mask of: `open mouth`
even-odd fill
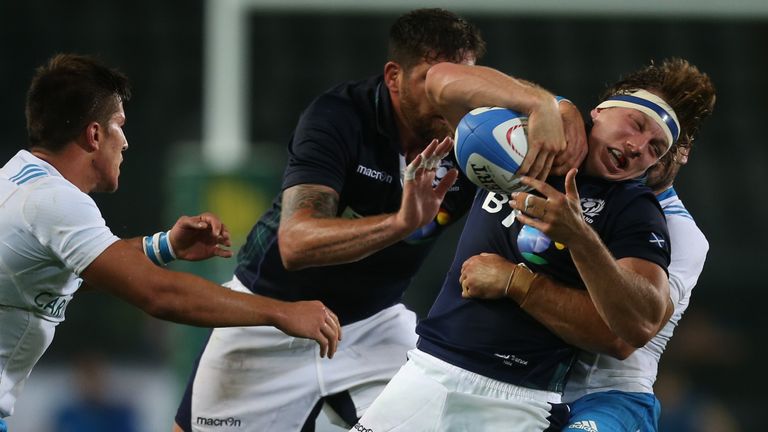
[[[618,150],[609,147],[609,153],[615,164],[617,168],[621,169],[625,169],[628,164],[628,160],[623,153]]]

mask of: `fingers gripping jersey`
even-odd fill
[[[111,244],[118,240],[109,230],[93,200],[61,176],[53,166],[25,151],[21,151],[0,170],[0,330],[0,416],[10,415],[18,393],[30,372],[52,340],[56,325],[64,320],[66,306],[82,282],[78,275]]]

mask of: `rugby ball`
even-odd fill
[[[454,143],[454,151],[461,170],[475,184],[492,192],[507,193],[526,190],[516,173],[527,153],[528,148],[527,137],[528,118],[517,112],[505,108],[493,107],[481,107],[471,111],[462,118],[456,129]]]

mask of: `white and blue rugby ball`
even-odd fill
[[[455,154],[460,167],[466,176],[475,184],[492,192],[507,193],[526,190],[516,174],[528,151],[527,130],[528,118],[520,113],[505,108],[493,107],[481,107],[471,111],[462,118],[456,129],[454,147]]]

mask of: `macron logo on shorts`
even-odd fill
[[[198,425],[215,426],[234,427],[241,428],[241,420],[232,417],[226,418],[215,418],[197,417],[196,422]]]
[[[353,427],[354,432],[355,431],[360,432],[374,432],[373,429],[369,429],[363,426],[362,424],[358,423]]]
[[[599,432],[596,423],[593,421],[587,420],[579,421],[575,423],[570,425],[566,430],[582,430],[588,432]]]

